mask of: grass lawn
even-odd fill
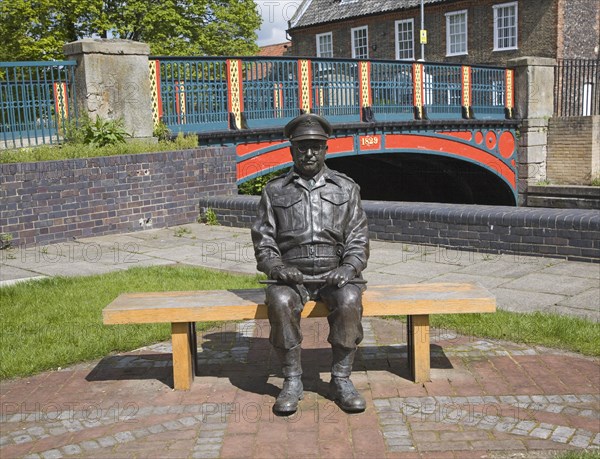
[[[529,313],[513,313],[501,310],[493,314],[438,315],[431,316],[431,322],[434,327],[451,329],[461,334],[479,336],[535,345],[539,345],[572,351],[591,356],[600,356],[600,324],[574,317],[539,312]]]
[[[600,450],[589,450],[585,451],[571,451],[563,453],[560,453],[555,456],[555,459],[600,459]]]
[[[539,312],[529,313],[516,313],[500,310],[494,313],[478,314],[462,314],[430,315],[430,327],[453,330],[459,334],[503,340],[534,345],[538,345],[577,352],[585,355],[594,356],[600,356],[600,324],[574,317]],[[405,316],[393,316],[387,318],[405,321]]]
[[[126,292],[225,289],[258,288],[257,277],[229,274],[200,268],[171,266],[165,267],[135,268],[107,274],[84,277],[57,277],[0,288],[0,379],[25,376],[83,361],[103,357],[114,352],[130,350],[170,338],[170,324],[115,325],[107,326],[102,324],[101,310],[120,294]],[[454,330],[463,334],[534,344],[574,351],[587,355],[600,356],[600,324],[576,318],[540,313],[522,314],[499,311],[494,314],[436,315],[431,317],[432,326]],[[214,323],[198,324],[198,330],[209,329]]]
[[[150,267],[85,277],[57,277],[0,288],[0,379],[30,375],[44,370],[53,369],[82,361],[103,357],[113,352],[131,350],[145,345],[170,339],[170,324],[103,325],[101,310],[123,292],[229,289],[255,288],[260,286],[256,277],[230,274],[191,267]],[[198,330],[206,329],[213,324],[198,324]]]

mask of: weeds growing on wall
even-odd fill
[[[30,148],[24,148],[4,151],[0,152],[0,163],[34,162],[41,161],[59,160],[108,156],[150,153],[164,151],[176,151],[196,148],[198,144],[197,136],[193,135],[185,136],[181,133],[173,140],[165,140],[152,143],[145,141],[137,140],[100,147],[85,144],[79,141],[71,141],[61,145],[47,145]],[[75,139],[81,139],[81,133],[73,134]]]
[[[126,138],[131,136],[129,135],[124,128],[124,124],[122,119],[108,120],[103,119],[97,116],[94,122],[89,121],[82,127],[83,133],[83,143],[92,147],[101,148],[107,146],[112,146],[126,142]]]
[[[216,213],[212,208],[208,208],[205,212],[198,217],[198,223],[203,223],[207,225],[214,226],[218,226],[219,224],[218,219]]]

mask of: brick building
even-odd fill
[[[508,60],[524,56],[534,56],[561,59],[594,59],[598,57],[600,38],[600,2],[593,0],[425,0],[425,28],[428,34],[428,43],[425,47],[425,61],[465,64],[505,65]],[[422,57],[419,39],[420,17],[420,0],[304,0],[291,20],[288,32],[292,39],[291,55],[342,58],[418,60]]]

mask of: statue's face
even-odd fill
[[[296,170],[303,176],[307,178],[311,178],[317,174],[324,166],[325,157],[327,150],[327,142],[323,140],[309,139],[292,142],[291,151]]]

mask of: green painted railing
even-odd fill
[[[512,71],[501,67],[465,66],[441,63],[427,63],[399,61],[278,57],[158,57],[149,58],[158,69],[156,86],[163,103],[154,104],[160,111],[154,119],[161,118],[173,131],[204,132],[282,126],[302,111],[310,111],[325,116],[333,123],[353,123],[380,121],[483,119],[503,119],[514,116],[513,99]]]
[[[70,120],[76,119],[76,109],[74,85],[74,72],[76,61],[45,61],[41,62],[0,62],[0,148],[16,148],[63,142]]]

